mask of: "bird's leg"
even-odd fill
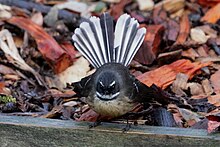
[[[89,125],[89,129],[94,128],[100,125],[101,125],[102,122],[100,118],[101,116],[100,114],[97,118],[97,120],[93,123]]]
[[[127,121],[126,125],[122,130],[123,133],[127,132],[127,130],[128,132],[131,127],[131,123],[130,125],[129,120],[127,116]]]
[[[89,125],[89,129],[94,128],[100,125],[101,125],[101,121],[97,121]]]
[[[127,120],[127,124],[126,124],[125,128],[122,129],[123,133],[124,132],[128,131],[131,127],[131,124],[129,122],[129,118],[131,118],[135,116],[141,116],[151,113],[153,109],[152,110],[153,106],[150,106],[149,108],[140,112],[129,112],[124,116],[126,119]]]

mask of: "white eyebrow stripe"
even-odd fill
[[[104,87],[104,83],[103,85],[102,81],[99,81],[100,85]]]
[[[117,82],[114,81],[108,86],[112,86]]]

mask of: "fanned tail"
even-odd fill
[[[100,18],[101,28],[103,36],[105,49],[107,50],[107,56],[108,58],[107,63],[110,62],[114,61],[113,56],[114,40],[113,22],[113,18],[108,14],[110,13],[103,13]]]
[[[144,28],[139,28],[139,23],[133,18],[132,18],[127,14],[122,14],[124,15],[120,16],[116,24],[115,33],[114,48],[117,48],[117,55],[116,62],[121,63],[126,66],[128,66],[136,53],[138,50],[144,39],[144,37],[146,33],[146,29]]]
[[[80,27],[76,29],[72,38],[75,46],[92,65],[96,68],[101,66],[106,63],[112,62],[116,62],[128,66],[142,43],[146,32],[146,28],[139,28],[139,23],[135,19],[130,17],[127,13],[120,16],[116,24],[115,33],[113,31],[113,18],[107,13],[103,13],[100,18],[95,17],[91,17],[88,21],[81,23]]]

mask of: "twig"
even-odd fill
[[[34,9],[43,13],[44,14],[46,14],[50,11],[51,7],[49,6],[41,5],[43,4],[38,4],[33,2],[22,0],[0,0],[0,4],[11,6],[20,7],[18,8],[26,9],[30,11],[32,11]],[[74,24],[75,27],[79,26],[80,22],[85,21],[86,19],[79,16],[80,15],[74,14],[65,10],[59,10],[58,17],[58,18],[63,20],[65,24]]]

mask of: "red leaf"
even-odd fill
[[[175,44],[183,44],[185,42],[189,35],[190,27],[189,19],[187,14],[185,14],[181,17],[180,22],[180,31],[176,41]]]
[[[220,2],[220,0],[198,0],[198,2],[200,5],[207,6],[214,6]]]
[[[49,34],[44,31],[44,29],[33,22],[29,19],[21,17],[12,17],[11,19],[7,20],[8,22],[21,28],[25,30],[36,40],[38,47],[39,50],[45,59],[54,70],[57,73],[59,73],[63,71],[72,64],[72,61],[70,55],[62,49],[59,45]]]
[[[146,26],[147,25],[143,25],[140,27],[145,27],[147,28],[147,33],[146,33],[144,41],[141,47],[137,53],[135,57],[135,61],[136,60],[141,63],[146,64],[150,64],[154,61],[159,50],[159,47],[163,37],[164,31],[165,30],[163,26],[161,25],[150,25],[146,27]]]
[[[216,23],[220,18],[220,3],[217,4],[217,5],[210,9],[206,12],[205,17],[204,15],[201,19],[201,21],[204,21],[210,23]]]
[[[137,77],[140,81],[149,86],[150,86],[153,84],[155,84],[163,89],[164,89],[170,85],[171,84],[172,84],[175,79],[177,74],[179,73],[183,73],[188,75],[188,76],[192,78],[195,74],[195,72],[202,68],[211,64],[211,62],[203,63],[198,62],[192,63],[191,61],[184,59],[180,60],[179,60],[168,65],[165,65],[161,67],[151,71],[145,73]]]

